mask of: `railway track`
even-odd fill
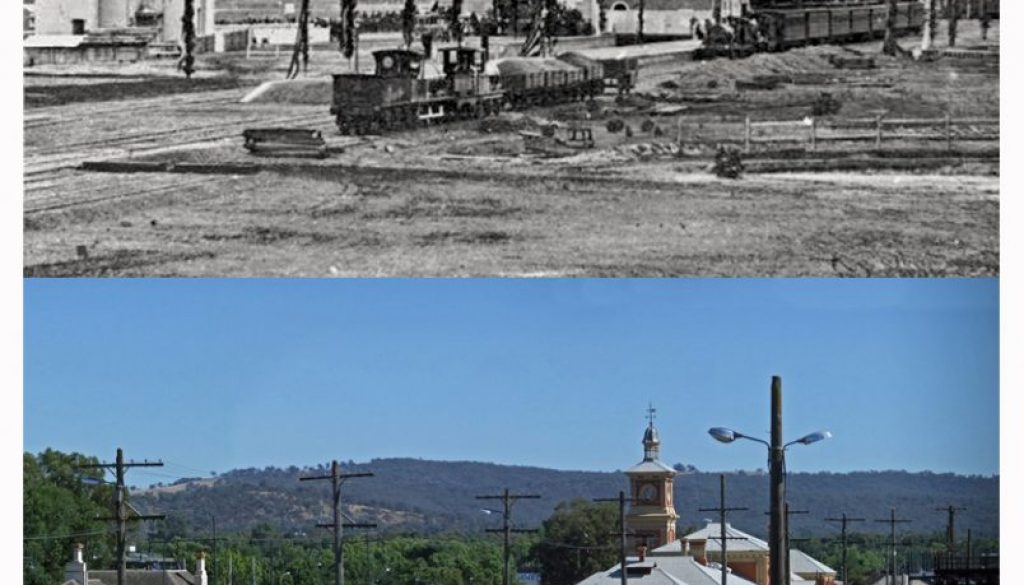
[[[68,123],[64,117],[70,105],[80,107],[84,115],[107,115],[179,106],[224,104],[236,101],[252,88],[242,88],[185,94],[179,94],[174,96],[98,102],[86,104],[82,103],[51,106],[44,106],[26,109],[24,118],[25,128],[31,128]]]
[[[138,179],[122,177],[116,183],[109,180],[98,180],[92,185],[74,170],[86,161],[141,156],[230,139],[240,135],[243,129],[257,125],[264,126],[314,124],[330,124],[330,115],[324,112],[268,117],[264,113],[256,112],[243,118],[184,127],[104,136],[51,146],[25,148],[23,181],[24,195],[24,214],[30,215],[120,200],[156,195],[201,184],[224,180],[206,176],[192,179],[182,175],[155,176],[148,174]],[[184,107],[216,105],[236,101],[241,91],[226,90],[204,95],[146,99],[128,104],[107,105],[96,108],[76,108],[74,112],[77,117],[108,115],[130,111],[152,111],[154,115],[165,115],[168,111]],[[48,124],[67,124],[68,110],[65,106],[59,114],[54,110],[32,113],[52,118],[27,122],[28,129]]]
[[[298,124],[330,120],[325,113],[278,117],[270,119],[255,117],[177,129],[143,132],[65,144],[58,147],[30,148],[25,151],[24,172],[26,189],[42,178],[64,169],[75,168],[87,160],[106,159],[124,156],[142,155],[171,148],[187,146],[232,137],[238,134],[246,127],[256,124],[265,125]]]
[[[230,177],[213,178],[206,176],[182,180],[181,176],[164,175],[159,177],[147,176],[136,182],[129,181],[121,187],[127,187],[112,192],[109,185],[96,185],[90,189],[69,194],[65,192],[61,192],[25,199],[24,214],[29,216],[47,212],[60,211],[78,207],[165,194],[188,188],[221,183],[230,180]]]

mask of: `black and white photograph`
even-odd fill
[[[336,277],[705,277],[990,277],[999,276],[1000,0],[23,0],[24,277]]]

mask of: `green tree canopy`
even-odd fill
[[[585,500],[574,500],[559,504],[549,519],[544,522],[541,541],[536,544],[532,551],[540,565],[543,581],[550,585],[565,585],[576,583],[595,572],[605,570],[618,563],[618,542],[614,534],[618,526],[618,511],[615,505],[591,503]]]
[[[24,577],[25,585],[52,585],[63,577],[63,568],[70,558],[72,546],[79,542],[86,546],[86,561],[93,566],[107,566],[111,560],[112,535],[109,524],[97,519],[109,515],[112,490],[109,485],[85,482],[84,478],[102,481],[102,471],[97,469],[78,470],[77,465],[99,463],[96,459],[76,453],[65,453],[48,449],[38,455],[24,454],[23,465]]]

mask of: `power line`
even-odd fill
[[[89,536],[109,534],[115,531],[114,529],[107,529],[105,530],[99,530],[87,532],[74,533],[61,535],[47,535],[39,536],[23,537],[23,541],[46,540],[55,540],[80,537],[81,536]]]
[[[625,513],[626,503],[628,500],[631,504],[636,501],[631,498],[627,500],[624,491],[620,491],[618,498],[599,498],[592,500],[596,502],[618,502],[619,506],[618,533],[616,534],[619,538],[620,576],[620,585],[627,585],[626,564],[626,551],[627,531],[625,519]],[[651,408],[651,415],[653,421],[653,408]]]
[[[891,578],[891,585],[896,585],[896,536],[895,532],[897,523],[908,523],[912,521],[908,519],[898,519],[896,516],[895,508],[891,508],[890,519],[876,519],[875,522],[881,522],[890,524],[891,530],[891,553],[889,563],[889,569],[890,575],[887,579]]]
[[[335,585],[344,585],[344,565],[342,541],[343,528],[347,527],[356,528],[365,528],[376,527],[377,524],[343,523],[341,519],[341,485],[346,479],[364,477],[373,477],[374,473],[358,473],[340,474],[338,460],[333,460],[331,464],[331,471],[330,475],[300,477],[299,481],[322,480],[331,480],[332,484],[333,508],[333,521],[329,524],[318,524],[317,526],[333,528],[334,540],[333,544],[335,560]]]
[[[943,508],[935,508],[936,511],[944,511],[948,513],[947,530],[947,544],[948,552],[952,554],[955,553],[955,515],[957,511],[965,511],[966,507],[957,507],[952,504]]]
[[[140,462],[125,462],[122,448],[117,448],[115,463],[84,464],[76,466],[80,469],[100,468],[110,470],[112,467],[116,478],[116,487],[113,501],[114,517],[106,519],[117,522],[117,528],[116,539],[118,563],[117,567],[118,585],[125,585],[126,557],[127,525],[128,520],[162,520],[165,516],[161,514],[157,515],[146,515],[140,514],[127,503],[127,489],[125,485],[125,473],[127,469],[138,467],[163,467],[163,462],[151,462],[147,460]],[[135,517],[129,518],[129,509],[135,512]]]
[[[482,500],[491,500],[500,499],[503,503],[503,529],[487,529],[486,532],[502,532],[504,536],[504,560],[503,585],[510,585],[511,581],[510,576],[510,557],[511,533],[536,533],[537,529],[515,529],[511,528],[511,507],[515,501],[523,499],[539,499],[542,497],[537,494],[511,494],[508,488],[505,488],[502,495],[478,495],[475,499]]]
[[[728,511],[744,511],[749,509],[745,507],[726,507],[726,478],[725,474],[720,474],[720,503],[718,508],[700,508],[699,511],[716,511],[720,513],[720,524],[721,556],[720,560],[721,570],[721,585],[727,585],[727,577],[728,573],[727,564],[727,541],[733,539],[746,540],[746,537],[728,537],[726,531],[726,516]]]
[[[848,570],[847,551],[848,547],[847,530],[848,523],[853,522],[861,522],[866,520],[863,518],[851,518],[844,512],[840,518],[826,518],[825,522],[841,522],[842,554],[842,579],[843,583],[849,583],[848,578]]]

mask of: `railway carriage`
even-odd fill
[[[808,44],[865,40],[883,35],[887,27],[888,4],[821,5],[804,8],[778,8],[756,9],[752,10],[752,17],[758,21],[765,46],[769,50],[782,50],[786,48]],[[895,25],[898,33],[919,32],[923,26],[923,8],[918,2],[903,0],[896,5]]]

